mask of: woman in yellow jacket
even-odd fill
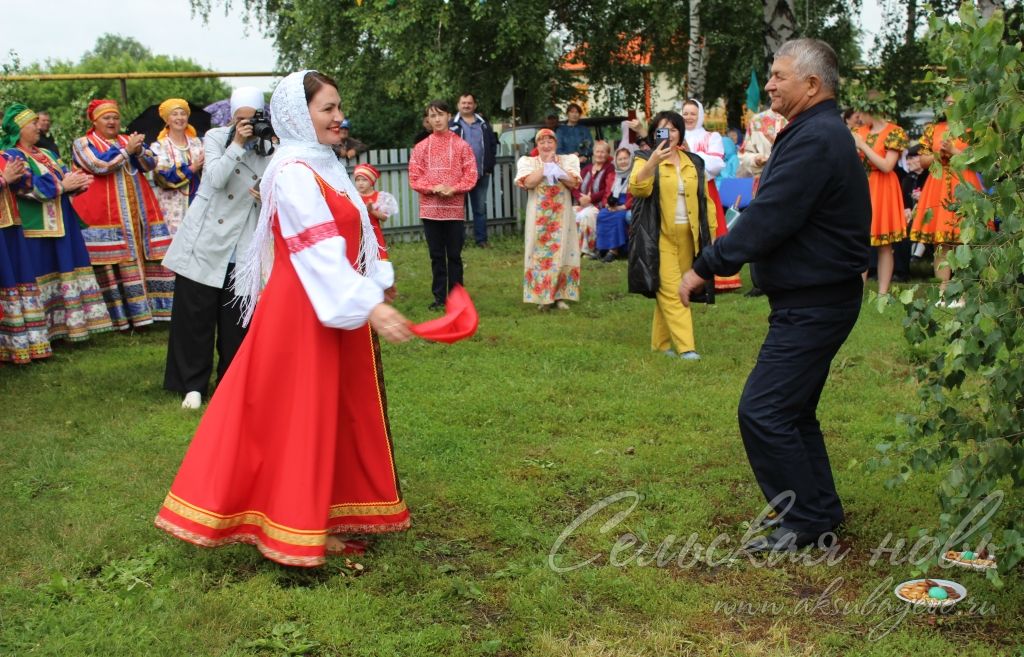
[[[629,185],[633,197],[649,197],[654,191],[656,170],[661,218],[659,242],[659,287],[656,298],[651,341],[652,349],[687,360],[699,360],[694,338],[691,310],[680,303],[678,289],[683,273],[690,269],[699,249],[697,170],[690,158],[681,152],[685,149],[683,118],[677,113],[665,111],[656,115],[651,123],[655,128],[656,147],[646,160],[638,159],[633,165]],[[706,175],[704,195],[708,206],[706,213],[711,237],[715,234],[717,224],[714,203],[709,200]],[[668,138],[657,139],[657,128],[667,129]]]

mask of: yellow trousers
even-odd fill
[[[651,345],[653,350],[666,351],[674,345],[678,354],[695,350],[695,344],[691,311],[682,304],[677,293],[683,274],[691,268],[694,258],[694,246],[692,233],[688,224],[668,224],[663,220],[659,240],[660,263],[659,268],[660,285],[657,294],[652,328]]]

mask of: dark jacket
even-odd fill
[[[478,113],[474,114],[476,121],[481,123],[483,139],[483,152],[482,175],[490,175],[495,167],[498,141],[497,137],[492,127],[486,119]],[[450,122],[449,129],[461,138],[463,135],[462,125],[459,121],[459,115],[457,115]]]
[[[700,253],[692,268],[707,281],[714,275],[733,275],[749,261],[754,283],[767,294],[773,308],[829,305],[857,298],[862,292],[861,274],[868,266],[871,213],[869,188],[851,136],[833,100],[828,100],[799,113],[779,134],[760,179],[757,194],[727,234]]]
[[[59,157],[61,156],[60,151],[56,143],[50,135],[40,133],[39,139],[35,146],[40,148],[49,150],[55,153]]]

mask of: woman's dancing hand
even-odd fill
[[[390,343],[400,343],[411,339],[414,335],[409,327],[409,321],[399,312],[391,306],[385,303],[380,303],[373,308],[369,316],[370,326],[383,338]]]

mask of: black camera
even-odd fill
[[[245,120],[253,127],[253,136],[252,138],[256,140],[254,149],[257,154],[261,156],[267,156],[272,155],[275,149],[274,141],[276,134],[270,120],[262,110],[257,110],[251,118]],[[230,132],[225,146],[230,145],[234,138],[236,133],[237,126],[233,126]]]
[[[249,121],[253,128],[253,134],[256,139],[262,141],[269,141],[276,136],[270,120],[262,110],[257,110]]]

